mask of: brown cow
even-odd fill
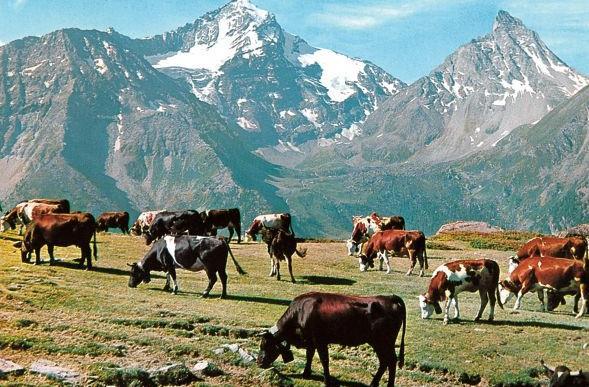
[[[393,229],[404,230],[405,228],[405,221],[402,216],[380,217],[375,211],[368,216],[364,217],[358,216],[353,216],[352,220],[353,228],[350,239],[346,243],[349,257],[359,254],[362,249],[361,245],[367,241],[376,232]]]
[[[499,295],[498,284],[500,272],[499,266],[495,261],[487,259],[479,259],[477,260],[457,260],[439,266],[434,272],[427,292],[419,297],[421,315],[423,319],[429,318],[434,311],[439,314],[442,310],[439,303],[445,300],[444,315],[444,324],[448,323],[450,307],[453,303],[455,310],[455,319],[459,319],[460,315],[458,306],[457,295],[464,291],[474,292],[479,291],[481,302],[475,321],[480,319],[489,300],[490,306],[489,321],[493,321],[495,301],[498,301],[499,306],[503,308]]]
[[[518,250],[517,255],[518,261],[534,256],[546,256],[567,258],[582,259],[587,255],[587,241],[585,238],[577,236],[569,237],[561,237],[547,236],[545,237],[537,237],[532,239],[527,242]]]
[[[28,254],[34,250],[36,258],[36,264],[40,264],[40,249],[47,244],[48,253],[50,258],[50,264],[54,264],[54,258],[53,254],[54,246],[60,246],[64,247],[74,245],[80,247],[82,255],[80,265],[82,267],[86,259],[89,271],[92,267],[90,243],[94,235],[93,250],[94,259],[97,257],[96,240],[96,222],[94,217],[89,213],[76,213],[72,214],[46,214],[38,216],[27,230],[21,244],[21,258],[23,262],[29,262]]]
[[[229,232],[229,240],[233,238],[234,229],[237,234],[239,244],[241,241],[241,220],[239,208],[232,208],[230,209],[226,209],[210,210],[202,212],[201,216],[205,225],[206,230],[212,235],[216,235],[217,230],[223,228],[227,228]]]
[[[387,368],[389,373],[387,386],[394,386],[397,363],[397,356],[395,352],[395,343],[402,328],[398,361],[399,369],[404,365],[404,344],[406,321],[406,309],[404,301],[397,295],[360,297],[329,293],[311,292],[297,296],[274,326],[263,332],[257,362],[262,368],[269,368],[280,354],[285,362],[293,361],[293,355],[289,345],[306,349],[306,363],[303,374],[304,379],[311,377],[312,371],[311,365],[316,349],[323,367],[325,386],[336,384],[330,377],[328,344],[338,344],[344,346],[357,346],[366,343],[374,349],[379,360],[379,366],[370,386],[377,386]]]
[[[529,258],[523,261],[510,273],[509,278],[500,283],[501,289],[501,301],[504,303],[516,294],[518,295],[514,306],[514,310],[520,309],[522,297],[528,292],[542,290],[562,292],[577,291],[580,293],[581,301],[581,307],[579,312],[576,317],[579,318],[585,313],[587,307],[586,302],[589,297],[589,259],[586,258],[583,262],[568,259],[543,256],[545,257],[535,257]],[[545,310],[544,297],[540,297],[544,311]]]
[[[374,234],[366,244],[364,251],[360,255],[359,259],[360,265],[360,270],[364,271],[369,267],[374,267],[374,257],[379,257],[381,261],[380,264],[380,271],[382,267],[383,260],[387,267],[387,273],[390,273],[389,257],[387,252],[392,252],[399,256],[406,255],[410,258],[411,266],[406,275],[410,275],[414,268],[417,260],[419,260],[420,266],[420,276],[424,276],[424,270],[428,269],[426,246],[426,239],[424,235],[421,231],[385,230]]]
[[[297,250],[297,242],[294,234],[285,231],[281,229],[276,230],[263,228],[261,232],[262,239],[268,246],[268,250],[271,260],[271,267],[270,276],[276,275],[277,280],[280,280],[280,261],[286,260],[292,283],[296,282],[293,275],[292,268],[292,256],[296,253],[299,257],[304,258],[306,255],[306,249]]]
[[[69,213],[71,209],[70,208],[70,204],[68,200],[66,199],[54,199],[39,198],[35,199],[31,199],[27,202],[57,205],[62,209],[61,213]]]
[[[119,228],[123,234],[129,234],[129,213],[125,211],[120,212],[105,212],[100,215],[97,220],[97,225],[96,232],[106,231],[110,228]]]
[[[66,205],[59,203],[54,203],[52,204],[28,201],[19,203],[15,207],[0,218],[0,233],[8,229],[15,229],[17,224],[21,226],[19,230],[19,236],[22,232],[22,226],[28,226],[39,215],[51,213],[65,213],[69,212],[69,201]],[[42,199],[34,199],[38,201]]]

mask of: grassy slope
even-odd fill
[[[459,374],[479,375],[490,384],[521,378],[531,381],[525,375],[537,368],[541,358],[552,364],[564,363],[573,368],[583,367],[589,351],[580,349],[588,341],[589,317],[576,321],[571,314],[571,302],[554,313],[541,313],[535,295],[524,298],[524,310],[516,315],[498,309],[495,324],[470,322],[478,307],[478,295],[466,294],[460,297],[463,322],[443,327],[439,316],[432,320],[420,320],[417,308],[417,296],[427,288],[428,278],[404,277],[408,264],[407,259],[393,258],[394,273],[388,275],[375,271],[359,273],[355,259],[346,256],[343,243],[324,243],[306,244],[309,250],[307,258],[295,258],[294,269],[298,284],[268,278],[268,258],[261,244],[232,245],[233,251],[249,275],[240,277],[229,262],[229,300],[202,299],[198,296],[207,284],[204,273],[179,272],[180,295],[175,296],[162,292],[163,277],[154,277],[152,282],[135,289],[127,288],[126,263],[138,260],[146,249],[140,240],[114,234],[101,234],[99,238],[99,259],[95,272],[77,270],[70,259],[79,255],[76,249],[56,249],[57,256],[66,258],[58,267],[22,265],[10,240],[0,239],[0,358],[7,358],[27,366],[38,357],[52,359],[89,375],[99,362],[112,362],[122,366],[149,368],[173,361],[183,361],[190,366],[200,359],[209,359],[222,367],[226,375],[206,381],[215,384],[250,385],[261,381],[261,370],[254,366],[242,366],[233,355],[215,355],[212,350],[222,344],[238,342],[249,350],[256,350],[258,338],[248,336],[276,321],[292,298],[303,292],[321,290],[357,294],[400,294],[408,304],[407,363],[412,369],[399,372],[399,385],[458,384]],[[368,383],[376,367],[376,357],[368,347],[346,348],[331,346],[332,374],[344,380]],[[510,253],[491,250],[472,250],[465,241],[442,241],[462,250],[429,250],[431,270],[449,259],[487,257],[497,259],[503,269]],[[296,385],[317,385],[319,380],[305,381],[298,377],[304,365],[304,352],[296,351],[295,362],[286,365],[276,362],[278,369],[291,376]],[[38,376],[26,375],[12,381],[36,384],[50,382]],[[317,358],[313,370],[319,375],[320,366]],[[212,295],[218,295],[221,289],[216,285]]]

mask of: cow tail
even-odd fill
[[[404,365],[404,353],[405,345],[404,340],[405,342],[406,321],[406,308],[403,302],[403,317],[402,326],[403,324],[402,331],[401,343],[400,347],[398,359],[398,367],[403,369]],[[393,350],[394,352],[394,347]]]
[[[223,240],[227,247],[230,255],[238,273],[238,274],[243,275],[247,274],[242,268],[237,261],[232,252],[232,250],[229,245],[225,239],[223,239]]]
[[[428,242],[424,243],[423,254],[424,252],[424,266],[425,270],[428,270],[429,268],[427,253],[427,243]]]
[[[93,240],[93,254],[94,258],[97,262],[98,259],[97,254],[96,235],[96,230],[94,231]]]

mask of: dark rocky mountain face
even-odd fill
[[[10,43],[0,49],[2,67],[0,71],[0,161],[4,171],[0,191],[8,204],[30,196],[55,196],[71,198],[76,207],[96,211],[121,208],[137,211],[152,208],[199,208],[240,204],[247,217],[264,208],[285,207],[283,201],[274,194],[275,189],[265,182],[268,172],[280,173],[276,169],[241,148],[241,139],[211,107],[201,102],[116,39],[111,39],[112,34],[95,31],[63,30],[38,38],[28,38]],[[239,167],[244,163],[252,167],[251,171]]]

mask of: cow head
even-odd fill
[[[146,231],[144,235],[146,245],[150,245],[155,239],[155,238],[151,232],[150,231]]]
[[[365,271],[369,268],[373,268],[374,266],[374,259],[373,257],[369,257],[365,254],[360,254],[359,259],[358,257],[360,269],[361,273]]]
[[[515,256],[511,256],[508,260],[508,274],[510,274],[519,266],[520,260]]]
[[[357,255],[360,251],[360,247],[359,249],[360,244],[351,239],[346,242],[346,247],[348,252],[348,256],[353,256]]]
[[[246,231],[245,234],[245,238],[244,238],[246,242],[256,241],[257,239],[256,234],[252,232]]]
[[[577,371],[571,371],[568,367],[564,366],[559,366],[555,368],[549,366],[541,359],[541,363],[550,378],[549,385],[551,387],[585,386],[589,383],[589,376],[587,373],[583,373],[581,370]]]
[[[260,350],[257,359],[257,363],[260,367],[265,369],[270,367],[280,354],[284,362],[287,363],[293,360],[294,357],[289,344],[285,341],[281,341],[276,335],[267,330],[261,334]]]
[[[18,246],[15,242],[15,247],[19,247],[21,251],[21,261],[24,262],[30,262],[30,254],[33,250],[31,241],[32,231],[31,233],[32,228],[28,230],[27,231],[22,240]]]
[[[441,307],[438,302],[432,302],[427,298],[427,294],[419,295],[419,306],[421,314],[421,319],[427,319],[433,315],[434,311],[438,314],[442,313]]]
[[[510,300],[515,294],[519,292],[519,290],[511,280],[507,279],[504,280],[500,282],[499,282],[498,286],[500,297],[501,304],[504,304]]]
[[[13,219],[12,220],[10,216],[10,212],[9,212],[4,215],[5,216],[0,217],[0,232],[4,232],[8,230],[9,229],[14,229],[16,228],[16,224]]]
[[[131,268],[130,272],[130,276],[128,286],[132,288],[136,288],[141,282],[148,283],[151,281],[150,273],[142,268],[137,262],[132,264],[128,264]]]

